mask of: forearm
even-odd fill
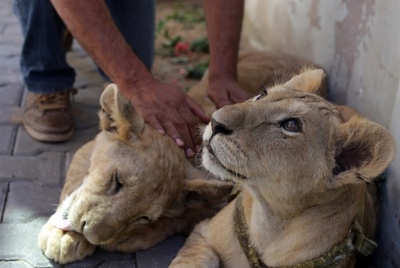
[[[236,78],[237,74],[236,66],[237,62],[242,23],[243,16],[244,0],[203,0],[206,17],[208,35],[210,46],[210,58],[211,56],[209,72],[210,79],[227,78]]]
[[[117,28],[103,0],[51,0],[58,13],[74,36],[113,82],[117,84],[120,91],[134,106],[146,123],[171,137],[180,147],[184,147],[187,156],[192,157],[198,142],[197,137],[198,129],[196,124],[199,118],[206,123],[209,119],[199,105],[185,95],[181,89],[161,82],[154,78],[134,53]]]
[[[138,59],[117,28],[113,21],[104,1],[94,0],[51,0],[55,8],[60,16],[64,21],[68,28],[77,40],[109,77],[113,81],[119,85],[124,94],[131,94],[133,93],[126,90],[139,83],[144,83],[153,77],[147,70],[143,63]]]

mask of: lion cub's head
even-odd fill
[[[215,112],[210,123],[205,130],[203,137],[205,144],[203,155],[203,165],[221,178],[235,180],[261,192],[264,195],[274,195],[280,200],[300,200],[314,193],[322,193],[329,189],[337,188],[344,185],[365,183],[370,181],[382,173],[388,166],[394,155],[394,143],[389,133],[381,126],[364,118],[349,108],[335,105],[315,94],[322,85],[325,75],[321,69],[305,71],[284,84],[267,89],[263,93],[244,103],[226,106]]]
[[[145,124],[130,102],[119,93],[116,85],[112,84],[105,89],[100,100],[102,108],[99,112],[101,131],[95,139],[93,149],[90,155],[90,166],[81,186],[71,194],[61,205],[61,214],[70,222],[68,228],[83,234],[90,243],[117,250],[129,250],[149,247],[167,236],[181,231],[192,226],[204,217],[213,215],[220,208],[230,190],[230,186],[218,184],[214,182],[200,179],[198,170],[194,169],[187,160],[182,150],[177,147],[171,139]],[[154,237],[154,242],[149,238],[145,241],[139,241],[147,233]],[[192,213],[190,217],[186,217],[188,209]],[[76,161],[71,164],[80,165]]]

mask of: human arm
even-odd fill
[[[203,110],[195,102],[185,95],[179,88],[160,82],[154,78],[134,53],[114,23],[104,1],[94,0],[51,0],[58,13],[74,36],[113,82],[117,84],[123,95],[131,101],[137,110],[148,124],[171,137],[178,145],[185,148],[188,156],[192,156],[196,144],[195,137],[198,132],[197,125],[197,117],[204,121],[208,120]]]
[[[210,45],[209,85],[207,92],[209,96],[219,108],[226,105],[244,101],[248,98],[247,94],[243,90],[237,82],[237,68],[238,54],[243,14],[244,4],[244,0],[233,0],[229,1],[223,0],[203,0],[206,18],[208,36]]]

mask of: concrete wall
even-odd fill
[[[388,128],[395,138],[398,145],[396,157],[388,172],[387,180],[384,186],[384,197],[379,242],[379,250],[375,257],[377,267],[400,267],[400,120],[400,22],[399,18],[400,6],[400,0],[343,0],[339,1],[307,0],[246,0],[243,38],[253,47],[264,50],[278,50],[303,57],[323,66],[328,73],[330,82],[331,97],[334,101],[346,104],[356,109],[364,115]]]

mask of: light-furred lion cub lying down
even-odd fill
[[[130,252],[151,247],[167,237],[177,233],[189,233],[194,224],[207,217],[214,215],[226,202],[232,186],[205,179],[208,175],[191,165],[177,146],[168,138],[145,124],[128,101],[119,94],[116,86],[112,84],[106,88],[101,97],[102,109],[99,114],[101,122],[101,131],[96,138],[79,149],[73,158],[62,193],[61,202],[56,212],[43,227],[39,235],[39,244],[45,256],[60,263],[75,261],[93,253],[96,245],[111,250]]]
[[[356,250],[367,254],[374,248],[374,244],[360,234],[371,235],[376,223],[374,212],[371,208],[371,197],[367,191],[367,185],[387,168],[394,155],[394,143],[389,133],[381,126],[364,118],[349,108],[332,104],[313,93],[320,88],[324,75],[323,70],[309,70],[296,76],[286,83],[270,88],[250,101],[224,107],[215,112],[203,135],[205,146],[203,150],[203,165],[213,174],[225,180],[233,180],[243,187],[238,197],[211,219],[197,225],[172,263],[171,267],[326,267],[354,267]]]
[[[119,94],[116,85],[111,85],[103,93],[100,101],[102,108],[99,113],[101,131],[96,138],[79,149],[74,156],[66,178],[59,205],[56,212],[43,227],[39,235],[39,245],[45,256],[59,263],[66,263],[82,259],[94,252],[96,245],[108,250],[131,252],[151,247],[162,241],[167,237],[179,233],[188,234],[196,223],[213,215],[226,204],[232,185],[207,179],[211,176],[200,168],[195,168],[186,159],[183,152],[167,137],[145,124],[132,105]],[[255,52],[241,54],[239,66],[239,82],[252,96],[259,90],[259,86],[266,83],[272,84],[275,79],[280,79],[300,66],[299,60],[283,55],[272,55]],[[206,95],[206,78],[188,93],[210,113],[216,109]]]

